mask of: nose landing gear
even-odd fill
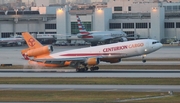
[[[143,55],[142,58],[142,62],[145,63],[146,63],[146,58],[145,60],[146,55]]]

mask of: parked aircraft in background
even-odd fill
[[[91,32],[86,31],[86,30],[80,19],[78,15],[76,15],[77,17],[77,21],[79,30],[79,34],[77,34],[78,38],[82,38],[84,41],[92,43],[91,44],[91,46],[95,46],[99,43],[97,42],[104,42],[105,44],[109,44],[113,42],[114,41],[127,41],[127,34],[122,31],[89,31]]]
[[[70,66],[76,68],[77,72],[81,71],[83,72],[88,70],[88,66],[90,66],[91,71],[97,70],[100,68],[97,66],[100,62],[100,61],[112,63],[116,63],[121,62],[121,59],[124,58],[143,55],[142,56],[142,61],[146,63],[145,56],[145,55],[153,52],[161,48],[162,44],[156,40],[150,39],[137,40],[131,41],[121,42],[110,44],[103,45],[90,47],[83,48],[65,51],[55,53],[51,54],[52,51],[53,53],[53,47],[51,46],[44,46],[41,44],[33,37],[27,32],[23,33],[22,34],[29,47],[26,51],[27,52],[24,52],[27,57],[31,57],[31,59],[29,59],[29,64],[34,65],[44,66],[51,67],[61,67]]]
[[[0,45],[4,47],[5,46],[14,46],[23,45],[24,44],[24,40],[21,36],[15,35],[14,37],[6,38],[0,38]]]
[[[56,42],[57,40],[56,35],[58,34],[30,34],[34,36],[32,37],[35,37],[40,43],[45,44],[51,44]]]

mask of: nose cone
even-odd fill
[[[157,43],[155,46],[155,51],[159,49],[163,46],[162,43]]]
[[[159,48],[163,47],[163,44],[161,43],[159,43]]]

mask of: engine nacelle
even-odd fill
[[[86,62],[87,65],[95,65],[99,64],[100,60],[97,58],[88,58]]]
[[[29,57],[34,57],[46,54],[50,54],[53,50],[53,47],[51,46],[45,46],[35,49],[30,50],[26,52],[26,55]]]
[[[121,59],[119,58],[109,58],[107,59],[103,59],[101,60],[107,62],[112,63],[117,63],[121,62]]]

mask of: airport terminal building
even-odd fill
[[[158,2],[147,0],[149,1],[143,0],[111,0],[106,5],[102,5],[94,7],[90,6],[89,7],[83,6],[74,8],[71,6],[63,6],[35,7],[31,7],[31,11],[0,11],[0,38],[5,38],[15,34],[21,35],[21,33],[26,31],[31,33],[38,34],[57,34],[57,40],[62,41],[68,42],[77,41],[82,41],[77,38],[76,35],[79,32],[76,19],[76,14],[78,14],[85,27],[89,31],[96,31],[117,30],[121,30],[125,32],[130,36],[134,38],[151,38],[159,40],[166,38],[171,38],[180,39],[180,33],[179,35],[180,29],[180,2]]]

